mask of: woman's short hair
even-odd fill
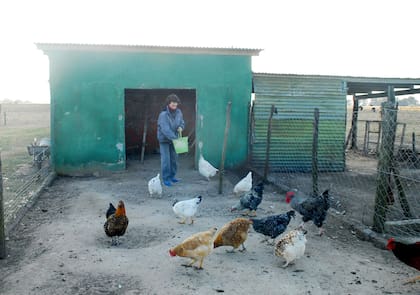
[[[175,103],[181,104],[181,100],[179,98],[176,94],[170,94],[166,99],[166,105],[168,105],[172,102],[177,102]]]

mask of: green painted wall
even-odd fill
[[[151,88],[179,88],[196,89],[197,99],[197,122],[196,135],[198,140],[202,140],[204,144],[203,154],[212,163],[219,166],[225,122],[225,111],[228,100],[232,100],[232,122],[227,150],[226,167],[234,167],[244,164],[247,158],[248,105],[252,86],[251,57],[244,55],[231,55],[171,54],[134,52],[52,50],[46,52],[50,60],[51,118],[52,159],[57,172],[61,174],[85,174],[105,169],[110,170],[120,170],[125,168],[124,99],[124,88],[146,89]]]

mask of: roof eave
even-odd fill
[[[36,47],[46,53],[53,51],[101,51],[124,52],[142,52],[161,53],[184,54],[198,54],[221,55],[235,55],[258,56],[262,49],[237,48],[199,47],[163,46],[143,45],[123,45],[101,44],[85,44],[63,43],[35,43]]]

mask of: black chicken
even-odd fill
[[[318,196],[308,196],[296,195],[294,191],[290,191],[286,193],[286,202],[290,203],[291,207],[302,215],[303,222],[301,226],[307,221],[312,220],[315,225],[319,228],[319,235],[322,235],[323,233],[322,225],[326,218],[328,209],[330,208],[329,191],[327,190]]]
[[[287,228],[288,224],[289,224],[292,217],[295,217],[295,211],[291,210],[284,214],[274,215],[259,219],[251,219],[253,223],[253,227],[255,231],[271,238],[274,239],[284,232]]]
[[[387,245],[387,249],[392,251],[395,256],[401,261],[410,266],[420,271],[420,241],[410,244],[406,244],[401,242],[395,241],[395,238],[389,238]],[[418,276],[409,280],[408,283],[413,283],[420,279],[420,276]]]
[[[239,201],[235,206],[231,207],[231,212],[237,210],[249,209],[248,210],[248,212],[243,214],[244,215],[248,215],[252,213],[253,211],[252,216],[256,216],[256,212],[257,208],[260,204],[262,202],[263,196],[264,186],[263,182],[260,182],[260,183],[253,187],[251,191],[241,196],[240,200]]]

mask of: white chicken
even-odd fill
[[[180,201],[175,200],[172,207],[174,212],[178,217],[182,218],[182,221],[179,221],[179,223],[184,224],[189,217],[192,225],[194,221],[194,217],[202,200],[202,196],[198,196],[196,197],[188,200]]]
[[[246,193],[250,191],[252,187],[252,172],[249,172],[246,176],[237,183],[234,188],[233,191],[235,195],[240,195],[244,193]]]
[[[154,194],[158,194],[160,197],[162,194],[162,187],[160,179],[160,174],[158,173],[154,178],[150,179],[148,183],[148,187],[150,195],[151,196]]]
[[[207,178],[208,181],[210,181],[210,177],[212,177],[216,175],[216,174],[219,170],[214,167],[206,160],[204,158],[202,154],[202,150],[203,144],[200,140],[199,144],[200,154],[198,165],[199,169],[199,173],[203,176]]]
[[[306,246],[307,241],[305,236],[306,232],[301,226],[299,229],[293,230],[288,233],[277,242],[275,246],[275,255],[283,257],[286,261],[283,267],[287,267],[290,263],[297,259],[301,258],[304,254]]]

